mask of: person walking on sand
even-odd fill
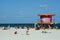
[[[29,35],[29,27],[27,27],[26,35]]]

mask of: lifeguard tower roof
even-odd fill
[[[55,16],[55,14],[38,14],[38,16]]]

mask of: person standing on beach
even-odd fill
[[[27,27],[26,35],[29,35],[29,27]]]

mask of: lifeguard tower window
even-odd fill
[[[41,22],[52,22],[50,21],[51,19],[52,18],[45,17],[41,19]]]

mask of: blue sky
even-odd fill
[[[53,21],[58,23],[59,21],[60,23],[60,0],[0,0],[0,23],[34,23],[39,21],[39,16],[36,15],[41,14],[47,14],[45,13],[50,14],[57,14],[53,17]]]

